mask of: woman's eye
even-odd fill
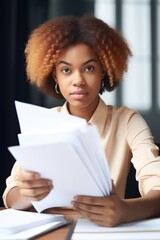
[[[96,68],[93,66],[88,66],[84,69],[86,70],[84,71],[91,72]]]
[[[62,73],[67,74],[71,72],[72,71],[68,68],[64,68],[60,71],[62,71]]]

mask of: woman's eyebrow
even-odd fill
[[[93,58],[92,58],[88,60],[83,63],[82,65],[85,65],[91,62],[96,62],[97,64],[97,60]]]
[[[82,62],[82,66],[87,64],[91,62],[97,62],[97,60],[93,58],[92,58],[88,60],[83,63]],[[63,60],[61,60],[58,64],[58,65],[62,64],[66,64],[67,65],[72,66],[72,64]]]
[[[72,64],[67,62],[63,60],[61,60],[58,64],[58,65],[63,64],[70,65],[71,67]]]

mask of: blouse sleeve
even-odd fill
[[[14,162],[16,163],[14,164],[12,169],[11,174],[6,180],[6,188],[3,194],[3,201],[6,208],[8,207],[6,202],[6,198],[8,193],[12,188],[17,186],[17,181],[15,179],[16,175],[17,175],[21,168],[18,162]]]
[[[153,136],[147,124],[140,114],[136,113],[131,116],[131,117],[128,122],[127,129],[127,137],[128,143],[132,152],[132,160],[131,160],[136,170],[136,180],[138,181],[139,189],[140,192],[142,196],[146,195],[150,190],[160,190],[160,163],[159,148],[155,145]]]

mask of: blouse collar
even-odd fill
[[[92,116],[88,122],[89,125],[96,125],[98,129],[99,133],[102,133],[103,129],[105,125],[106,119],[108,117],[109,111],[109,107],[107,106],[106,105],[102,99],[100,98],[98,105],[95,111]],[[67,102],[65,102],[61,109],[61,113],[62,112],[66,114],[70,114],[67,107]]]

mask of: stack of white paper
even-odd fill
[[[18,102],[16,100],[16,108],[18,116],[21,132],[18,136],[20,144],[20,146],[9,147],[9,150],[18,162],[27,170],[39,172],[43,178],[52,179],[54,187],[44,200],[31,202],[38,212],[40,212],[47,208],[59,206],[68,206],[75,195],[80,194],[84,195],[101,196],[109,195],[111,191],[111,182],[108,165],[104,151],[101,145],[98,132],[95,126],[89,126],[84,119],[79,118],[67,114],[59,113],[53,110],[29,104]]]
[[[108,239],[113,240],[151,240],[160,239],[160,218],[156,218],[154,219],[153,219],[137,221],[130,223],[122,224],[118,226],[114,227],[101,227],[97,225],[86,219],[80,219],[78,220],[72,236],[71,240],[90,240],[88,239],[95,240],[104,240]]]
[[[63,215],[53,214],[47,214],[39,213],[10,209],[0,210],[0,239],[6,240],[7,239],[16,239],[14,240],[21,239],[29,239],[36,236],[51,230],[55,229],[68,223],[64,218]]]

